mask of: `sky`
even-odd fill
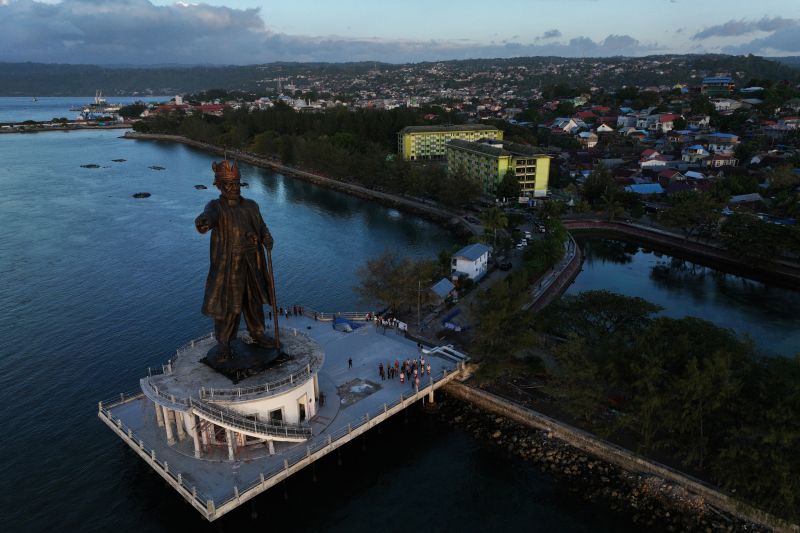
[[[672,53],[724,53],[775,56],[800,55],[800,0],[507,0],[500,2],[469,0],[408,0],[389,2],[378,0],[212,0],[208,3],[175,2],[162,0],[0,0],[0,61],[29,61],[51,63],[131,64],[251,64],[278,61],[382,61],[396,63],[457,59],[553,55],[570,57],[631,56]]]

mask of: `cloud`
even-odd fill
[[[726,23],[706,28],[694,35],[692,39],[700,41],[715,37],[741,37],[755,33],[761,33],[762,36],[754,38],[748,41],[732,44],[722,47],[721,51],[730,54],[749,54],[772,55],[777,54],[800,53],[800,40],[797,36],[800,32],[800,19],[793,19],[778,17],[769,18],[765,17],[759,20],[750,21],[742,20],[731,20]]]
[[[541,36],[536,37],[536,40],[545,40],[557,38],[562,36],[561,30],[556,29],[546,30]]]
[[[742,54],[777,55],[800,54],[800,39],[797,38],[800,33],[800,21],[795,21],[794,25],[785,27],[775,31],[770,35],[752,40],[743,44],[726,46],[721,50],[725,53],[734,54]]]
[[[258,9],[241,9],[182,2],[170,5],[155,5],[149,0],[64,0],[55,4],[32,0],[0,0],[0,61],[30,61],[54,63],[135,64],[250,64],[274,61],[350,61],[377,60],[391,62],[404,62],[539,55],[578,56],[643,55],[660,51],[659,45],[642,43],[628,35],[611,35],[598,41],[585,37],[576,37],[567,42],[556,41],[562,35],[556,28],[543,33],[549,43],[524,43],[515,38],[499,44],[474,42],[467,40],[409,40],[357,39],[344,36],[315,36],[289,35],[269,30]]]
[[[757,32],[773,32],[797,25],[798,20],[779,17],[769,18],[764,16],[762,19],[754,21],[738,20],[730,20],[722,24],[708,27],[694,34],[691,39],[698,40],[707,39],[713,37],[734,37],[746,35]]]

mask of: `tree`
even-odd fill
[[[716,350],[704,359],[690,358],[682,374],[671,382],[671,401],[673,408],[665,412],[668,433],[673,447],[682,458],[685,464],[703,468],[710,444],[709,434],[713,429],[710,422],[718,417],[719,413],[738,392],[740,386],[733,374],[731,355],[724,350]]]
[[[607,339],[619,333],[631,337],[636,335],[648,326],[654,314],[662,310],[660,306],[638,297],[631,297],[602,290],[583,291],[577,295],[566,295],[549,307],[547,312],[538,318],[545,329],[550,329],[564,336],[574,335],[581,338],[586,338],[592,346],[603,339]]]
[[[494,283],[490,288],[479,293],[470,308],[470,312],[480,326],[475,329],[475,334],[470,351],[482,361],[491,364],[501,364],[509,359],[512,355],[532,342],[531,334],[526,315],[521,309],[523,304],[527,302],[529,297],[525,276],[521,273],[515,273]]]
[[[613,221],[615,217],[620,216],[625,213],[617,189],[611,185],[600,198],[599,201],[599,206],[606,212],[608,221]]]
[[[469,176],[464,167],[457,167],[454,172],[446,174],[440,184],[438,196],[441,201],[446,204],[452,206],[460,206],[471,202],[478,198],[482,191],[482,187],[479,181]]]
[[[513,169],[510,168],[505,174],[503,178],[497,187],[496,194],[497,198],[504,198],[508,199],[510,198],[517,199],[520,195],[520,184]]]
[[[145,104],[140,102],[135,103],[131,104],[121,107],[118,113],[121,116],[128,119],[133,118],[138,118],[147,108]]]
[[[485,230],[493,232],[493,246],[496,247],[497,235],[497,231],[500,229],[505,229],[508,225],[508,219],[502,209],[497,207],[493,207],[482,211],[480,218]]]
[[[590,175],[586,178],[583,187],[584,198],[592,204],[596,204],[600,199],[610,188],[614,187],[614,183],[610,173],[606,167],[601,164],[597,164]]]
[[[704,228],[711,227],[715,228],[720,216],[721,203],[709,194],[696,192],[688,192],[677,195],[673,206],[661,215],[661,219],[666,225],[680,229],[684,234],[685,240]]]
[[[437,269],[434,261],[413,261],[407,258],[402,259],[394,252],[387,252],[377,258],[369,260],[358,272],[359,284],[356,291],[366,303],[372,304],[378,302],[394,312],[403,312],[415,307],[422,297],[422,303],[428,304],[431,295],[427,290],[420,293],[420,288],[428,288],[433,275]]]
[[[800,183],[800,174],[794,171],[793,167],[790,165],[784,165],[774,170],[769,179],[771,189],[778,190],[788,190],[795,189]]]
[[[785,252],[798,250],[798,244],[800,237],[800,232],[796,228],[769,223],[747,214],[735,214],[726,218],[720,228],[720,238],[726,248],[735,254],[745,257],[771,260],[782,257]]]
[[[601,371],[598,365],[591,356],[591,351],[585,339],[572,335],[567,342],[559,346],[554,353],[557,364],[553,371],[547,387],[548,393],[559,400],[559,404],[570,414],[583,419],[588,422],[598,410],[605,396]]]

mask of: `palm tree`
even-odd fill
[[[493,232],[493,246],[496,246],[496,242],[497,230],[500,229],[506,228],[508,224],[508,219],[504,212],[499,207],[493,207],[483,211],[481,215],[481,221],[485,229]]]
[[[622,204],[618,198],[618,191],[612,187],[607,187],[605,192],[599,199],[600,206],[605,210],[609,221],[613,221],[615,217],[620,215],[624,212]]]

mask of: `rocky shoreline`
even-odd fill
[[[685,489],[656,476],[633,473],[587,454],[543,431],[528,427],[483,409],[466,401],[441,393],[430,412],[449,425],[471,433],[474,438],[489,442],[537,466],[560,483],[569,484],[569,490],[581,496],[585,501],[603,503],[614,511],[628,516],[632,523],[648,530],[713,532],[730,531],[771,531],[766,528],[740,519],[710,506],[699,496],[691,494]]]

